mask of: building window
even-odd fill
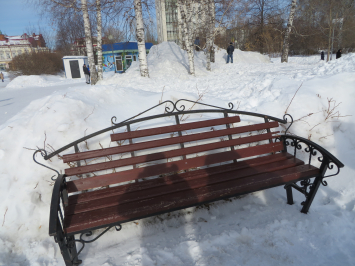
[[[166,19],[167,39],[168,41],[172,41],[176,42],[178,39],[178,26],[177,11],[177,7],[176,0],[166,0],[165,7]]]
[[[7,59],[11,59],[11,57],[10,53],[6,53],[6,57]]]
[[[137,56],[135,55],[133,55],[133,61],[137,61]]]

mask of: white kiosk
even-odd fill
[[[72,79],[79,78],[84,78],[85,76],[83,70],[83,64],[88,65],[88,60],[87,56],[65,56],[64,58],[63,56],[63,61],[66,78]]]

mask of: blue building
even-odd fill
[[[106,72],[111,71],[115,71],[118,73],[123,73],[127,69],[128,69],[132,62],[138,60],[138,47],[137,42],[121,42],[123,43],[106,44],[102,45],[103,61],[103,71]],[[149,51],[153,44],[151,43],[145,43],[146,50],[147,55]]]

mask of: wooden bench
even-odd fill
[[[50,210],[49,233],[59,245],[66,265],[76,265],[81,263],[78,256],[86,244],[94,241],[114,226],[119,231],[123,223],[157,215],[278,186],[285,186],[287,194],[287,204],[293,204],[292,187],[306,196],[301,212],[307,213],[320,184],[327,185],[324,180],[326,170],[337,166],[338,173],[343,164],[320,146],[304,138],[286,134],[280,135],[280,124],[286,124],[288,120],[260,114],[245,112],[229,109],[179,99],[176,103],[166,101],[128,120],[115,124],[115,116],[111,121],[115,125],[78,140],[48,155],[45,150],[37,150],[33,157],[39,152],[47,160],[72,147],[74,153],[62,155],[63,162],[71,165],[62,176],[57,171]],[[111,142],[117,144],[112,147],[80,152],[78,144],[105,133],[124,128],[127,132],[111,133]],[[141,118],[142,114],[163,104],[170,104],[170,108],[166,107],[164,113]],[[184,105],[179,106],[180,101],[210,109],[186,110]],[[301,149],[310,155],[305,161],[296,158],[296,152]],[[96,238],[84,239],[92,235],[92,230],[105,228]],[[140,124],[146,128],[131,131],[131,126]],[[320,165],[310,163],[313,157],[318,158]],[[245,117],[248,122],[242,125],[240,116]],[[82,244],[77,252],[76,241]],[[249,123],[253,119],[261,119],[256,123]],[[287,152],[288,147],[292,149],[292,154]],[[75,234],[80,234],[79,238],[75,240]],[[295,183],[301,181],[300,186]]]

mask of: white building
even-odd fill
[[[181,30],[178,24],[178,20],[180,17],[180,12],[177,6],[177,0],[155,0],[156,12],[157,23],[158,39],[158,43],[166,41],[171,41],[180,44],[181,42]],[[204,26],[203,20],[205,16],[202,8],[200,4],[194,3],[192,7],[192,14],[193,12],[192,22],[189,26],[194,33],[194,37],[198,36],[199,32]]]
[[[65,56],[64,58],[63,56],[63,61],[65,72],[66,78],[72,79],[77,78],[84,78],[85,76],[83,69],[83,64],[88,65],[88,60],[87,56]]]

